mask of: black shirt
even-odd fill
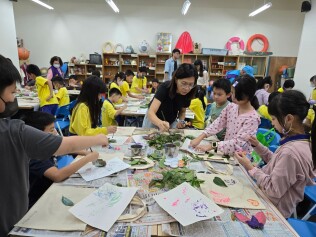
[[[177,117],[179,112],[182,108],[186,108],[190,106],[190,99],[186,96],[188,95],[181,95],[177,93],[176,93],[174,98],[172,99],[170,98],[169,93],[169,86],[171,82],[170,81],[166,81],[159,86],[156,93],[154,97],[155,98],[161,102],[161,104],[156,114],[157,117],[162,120],[165,120],[171,124],[175,121]],[[152,100],[149,105],[150,108],[152,102]]]

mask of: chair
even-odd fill
[[[77,100],[74,100],[70,102],[69,106],[69,110],[73,109],[75,106],[77,102]]]
[[[211,109],[212,104],[211,103],[207,105],[205,111],[205,123],[207,121],[210,115]]]
[[[63,136],[63,135],[62,131],[68,128],[69,128],[70,124],[70,111],[69,109],[70,105],[68,104],[69,105],[62,106],[57,109],[55,116],[56,117],[55,124],[55,128],[57,129],[61,136]]]
[[[315,237],[316,235],[316,223],[300,220],[298,219],[290,218],[287,220],[289,223],[293,228],[299,235],[299,236],[306,237]]]
[[[305,197],[307,197],[313,204],[312,208],[308,211],[302,219],[303,220],[308,220],[311,216],[316,214],[316,186],[306,186],[304,192]]]
[[[57,168],[60,169],[68,165],[73,162],[74,159],[73,156],[69,155],[66,155],[62,156],[58,156],[57,159]]]

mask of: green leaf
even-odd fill
[[[63,196],[62,195],[62,200],[61,200],[64,205],[67,206],[74,206],[73,200],[72,202],[70,199],[69,199]]]
[[[213,182],[217,185],[221,187],[227,187],[227,186],[224,181],[220,178],[219,177],[215,177],[213,180]]]
[[[211,153],[210,154],[209,152],[208,157],[213,157],[215,155]]]
[[[109,143],[116,143],[117,142],[116,139],[109,139]]]
[[[120,187],[124,186],[120,183],[117,183],[116,186]]]
[[[231,157],[229,155],[225,155],[225,153],[222,157],[222,158],[229,159]]]

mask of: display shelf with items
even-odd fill
[[[99,71],[100,73],[101,79],[103,75],[102,74],[102,65],[91,64],[87,64],[86,67],[86,71],[87,77],[91,76],[93,71]]]
[[[86,64],[78,64],[68,63],[68,66],[69,76],[74,75],[76,75],[79,81],[84,81],[87,77],[87,69]]]
[[[223,74],[224,68],[224,56],[210,56],[210,61],[209,66],[210,64],[209,70],[210,80],[213,80],[218,78],[221,77],[225,76],[224,72]]]
[[[146,74],[147,79],[147,83],[150,84],[152,79],[155,78],[156,66],[156,55],[139,54],[138,57],[138,63],[139,67],[146,67],[147,69],[147,76]]]
[[[103,78],[106,83],[112,80],[116,73],[120,71],[120,54],[114,53],[103,53]]]
[[[194,64],[195,60],[197,59],[197,55],[195,54],[182,54],[182,63],[185,63]]]
[[[204,67],[204,69],[208,71],[209,67],[209,56],[207,55],[197,54],[196,57],[196,59],[200,59],[201,60]]]
[[[224,59],[224,66],[222,74],[225,75],[226,75],[227,72],[231,70],[235,70],[237,66],[238,60],[238,56],[225,56]]]
[[[267,62],[268,57],[264,56],[239,56],[238,59],[238,67],[237,67],[240,71],[244,66],[248,65],[253,67],[254,71],[254,76],[257,78],[262,78],[264,77],[266,72]]]
[[[120,67],[121,65],[120,71],[125,72],[127,71],[125,70],[132,70],[134,73],[138,71],[138,55],[136,54],[121,54],[120,57]]]
[[[167,61],[171,56],[171,54],[167,53],[157,53],[156,58],[156,64],[155,77],[161,82],[163,81],[164,77],[164,71],[166,59]]]

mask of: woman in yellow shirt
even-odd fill
[[[84,81],[84,82],[80,93],[78,97],[76,105],[72,111],[72,113],[69,130],[71,134],[83,135],[90,136],[98,134],[104,134],[115,133],[118,128],[115,126],[103,127],[99,127],[100,121],[101,109],[102,103],[100,102],[101,98],[101,93],[105,93],[106,86],[104,82],[99,78],[95,76],[91,76]]]
[[[190,106],[189,107],[192,112],[194,112],[194,119],[191,120],[192,124],[192,126],[198,129],[204,129],[205,127],[204,120],[205,122],[205,113],[206,105],[204,97],[205,99],[205,90],[200,86],[199,85],[195,95],[195,98],[191,100]]]

